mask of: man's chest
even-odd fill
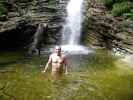
[[[55,63],[63,63],[64,60],[65,59],[59,56],[55,56],[53,57],[52,58],[52,62]]]

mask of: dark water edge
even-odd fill
[[[5,52],[0,53],[0,100],[133,100],[133,89],[132,91],[133,85],[133,69],[129,68],[121,63],[117,63],[118,58],[117,58],[113,56],[108,52],[99,50],[100,51],[96,51],[96,54],[91,54],[87,56],[77,55],[68,57],[69,61],[72,66],[70,67],[70,71],[68,75],[62,75],[60,79],[55,81],[51,78],[50,69],[49,69],[47,73],[41,73],[42,69],[43,71],[43,66],[39,66],[46,63],[48,56],[49,55],[45,54],[40,56],[30,56],[23,52]]]

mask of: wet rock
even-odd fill
[[[105,48],[112,50],[114,48],[119,48],[119,52],[120,51],[127,53],[133,53],[133,21],[129,20],[125,20],[124,18],[120,17],[113,17],[110,13],[104,6],[103,4],[98,2],[98,0],[93,0],[95,1],[89,0],[87,0],[88,4],[89,5],[86,5],[85,21],[83,29],[84,29],[83,34],[84,32],[83,40],[85,40],[84,42],[88,45],[103,47],[107,47]]]
[[[8,19],[6,15],[1,15],[0,17],[0,21],[7,21],[7,19]]]
[[[59,35],[61,30],[62,25],[64,21],[65,11],[65,7],[67,3],[67,0],[9,0],[10,8],[11,8],[9,13],[8,14],[8,20],[6,21],[5,17],[1,18],[0,19],[0,33],[2,40],[0,40],[0,43],[4,43],[0,48],[0,49],[5,48],[5,45],[7,45],[6,48],[22,48],[29,47],[30,43],[32,42],[32,38],[35,33],[37,27],[39,23],[48,23],[49,28],[48,32],[48,36],[46,37],[46,41],[44,41],[44,46],[47,42],[49,44],[53,43],[55,44],[59,39],[61,35]],[[14,39],[12,45],[9,43],[13,40],[11,39]],[[6,33],[6,37],[5,35]],[[18,39],[17,37],[18,35]],[[14,43],[15,42],[17,43]]]

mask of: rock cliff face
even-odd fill
[[[44,40],[44,45],[45,43],[50,44],[57,43],[58,40],[61,34],[60,33],[62,25],[64,21],[65,12],[65,8],[67,1],[68,0],[9,0],[10,7],[10,11],[6,17],[5,16],[0,19],[0,49],[16,49],[21,48],[21,49],[25,47],[27,48],[32,41],[32,38],[36,30],[39,23],[44,23],[48,24],[48,32],[44,36],[46,40]],[[47,41],[48,40],[50,41]]]
[[[83,40],[85,43],[86,44],[98,47],[104,47],[111,50],[116,51],[120,51],[122,53],[127,53],[125,52],[132,53],[133,53],[133,21],[131,20],[125,19],[121,17],[113,17],[110,13],[99,0],[86,0],[86,9],[85,18],[83,33],[84,33],[83,38]]]
[[[43,35],[45,39],[44,39],[43,43],[46,44],[54,44],[58,42],[61,36],[61,29],[63,25],[66,14],[65,8],[67,3],[70,0],[8,0],[9,2],[10,8],[9,12],[7,16],[0,16],[0,50],[5,49],[5,50],[10,49],[19,49],[28,48],[33,40],[33,37],[35,33],[39,23],[47,23],[48,25],[48,32]],[[101,0],[85,0],[84,4],[85,4],[86,9],[84,13],[85,15],[85,19],[83,25],[83,35],[82,39],[85,44],[90,46],[90,45],[98,47],[104,47],[115,51],[128,52],[132,53],[133,51],[133,21],[129,20],[126,20],[120,17],[113,17],[110,13],[103,5],[100,1]]]

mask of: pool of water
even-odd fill
[[[41,73],[42,69],[43,71],[43,66],[46,62],[49,55],[45,54],[40,56],[29,56],[22,52],[8,52],[0,53],[0,100],[133,100],[133,89],[132,91],[133,85],[133,69],[125,64],[121,63],[123,62],[118,62],[118,58],[117,58],[113,56],[109,53],[105,51],[97,51],[96,54],[91,54],[87,56],[79,55],[72,55],[68,56],[69,61],[71,66],[69,71],[70,71],[68,75],[62,75],[57,81],[53,80],[50,73],[50,69],[45,73]]]

